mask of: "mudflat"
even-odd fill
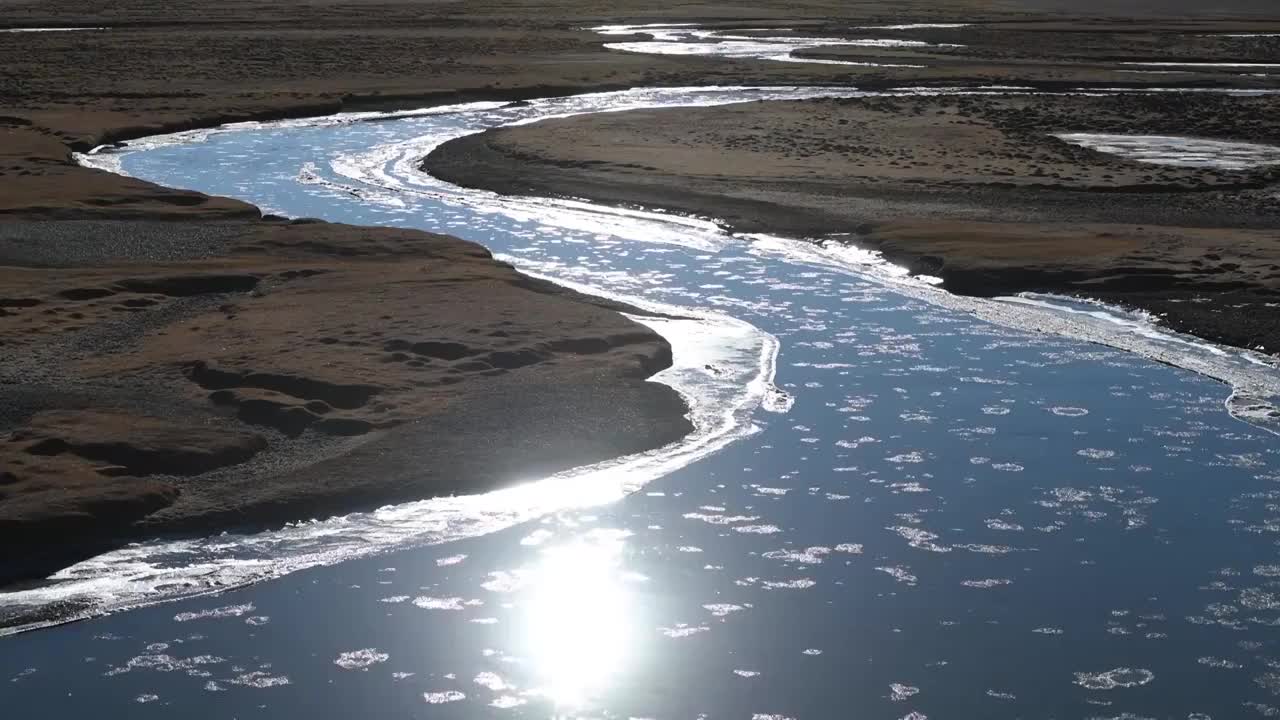
[[[227,122],[571,93],[645,85],[812,84],[870,87],[973,84],[1008,80],[1137,87],[1154,81],[1113,62],[1138,58],[1274,58],[1273,40],[1206,42],[1198,36],[1280,27],[1268,2],[1150,3],[947,0],[654,5],[648,2],[238,2],[0,2],[0,29],[93,28],[71,32],[0,32],[0,371],[0,581],[39,576],[98,550],[141,537],[275,523],[444,493],[475,491],[672,441],[689,430],[678,395],[645,379],[670,361],[666,342],[606,304],[520,275],[476,245],[443,235],[270,218],[242,202],[173,189],[78,166],[71,153],[124,139]],[[758,106],[562,121],[468,140],[431,160],[464,182],[530,192],[557,192],[715,214],[743,228],[849,233],[971,292],[1034,286],[1009,280],[1039,265],[1084,283],[1100,264],[1063,250],[1064,243],[1122,263],[1132,277],[1163,278],[1177,254],[1213,263],[1202,272],[1254,304],[1271,283],[1265,173],[1203,173],[1132,167],[1063,145],[1029,140],[1058,109],[980,98],[970,105],[940,99],[908,101],[901,113],[869,102]],[[835,37],[888,34],[927,43],[919,48],[825,48],[816,59],[858,55],[859,65],[652,55],[609,50],[592,25],[664,20],[762,32],[785,26]],[[1222,125],[1203,127],[1212,136],[1269,134],[1265,101],[1205,111]],[[943,30],[858,30],[863,26],[915,22],[983,23],[988,40],[950,49]],[[1255,73],[1207,71],[1161,77],[1160,83],[1247,89],[1273,85]],[[921,154],[909,133],[937,135],[963,162]],[[1185,302],[1182,287],[1159,285],[1171,308]],[[467,175],[447,159],[459,151],[476,162]],[[853,139],[842,121],[861,124],[866,140]],[[991,143],[990,160],[961,144]],[[1225,327],[1216,304],[1204,327]],[[1019,130],[1025,111],[1042,117]],[[1072,43],[1045,40],[1071,31]]]

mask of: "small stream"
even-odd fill
[[[481,242],[525,271],[689,320],[641,319],[672,339],[677,365],[658,377],[689,398],[697,431],[675,446],[485,495],[411,503],[256,535],[136,545],[67,569],[53,587],[4,595],[0,607],[46,607],[73,600],[91,602],[92,612],[139,608],[3,639],[0,673],[16,715],[331,717],[973,718],[977,717],[1232,718],[1280,714],[1280,447],[1263,419],[1280,377],[1268,358],[1163,332],[1142,317],[1050,296],[984,300],[956,297],[836,240],[728,235],[711,221],[563,200],[504,197],[450,186],[415,170],[422,156],[448,139],[494,127],[586,112],[859,94],[832,88],[671,88],[224,127],[150,139],[84,161],[161,183],[250,200],[269,212],[354,223],[427,228]]]

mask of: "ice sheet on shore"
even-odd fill
[[[607,43],[606,48],[628,52],[666,55],[699,56],[713,56],[731,59],[752,59],[782,62],[879,67],[918,68],[926,66],[917,64],[897,64],[868,61],[840,60],[794,56],[793,52],[828,47],[910,48],[943,47],[922,41],[893,38],[871,38],[849,39],[793,36],[763,36],[728,34],[739,31],[702,29],[689,25],[607,25],[590,28],[601,35],[649,35],[653,40],[646,41]],[[888,27],[884,29],[905,29],[901,27]],[[761,32],[780,32],[774,29]]]
[[[106,27],[36,27],[34,28],[16,28],[0,29],[0,33],[35,33],[58,32],[93,31],[102,31],[110,29]]]

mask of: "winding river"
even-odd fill
[[[687,396],[698,430],[676,446],[480,496],[425,501],[253,535],[136,545],[69,568],[54,585],[0,597],[5,612],[68,607],[63,616],[136,608],[3,639],[0,674],[13,716],[125,716],[316,717],[984,718],[988,717],[1209,718],[1268,717],[1280,709],[1280,456],[1264,399],[1277,395],[1277,372],[1267,358],[1162,332],[1141,317],[1049,296],[983,300],[955,297],[834,240],[727,235],[710,221],[561,200],[504,197],[450,186],[417,171],[419,159],[445,140],[493,127],[585,112],[856,93],[832,88],[675,88],[233,126],[155,138],[87,156],[83,161],[157,182],[240,198],[279,214],[438,230],[483,243],[525,271],[685,319],[641,319],[672,339],[677,365],[655,378]]]

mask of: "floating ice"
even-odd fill
[[[736,532],[747,534],[774,534],[782,531],[776,525],[768,524],[760,524],[758,525],[749,525],[737,526],[733,528]]]
[[[440,704],[460,701],[465,699],[465,694],[459,691],[452,690],[437,692],[424,692],[423,697],[424,701],[429,704]]]
[[[290,679],[286,676],[277,676],[261,671],[255,671],[242,674],[228,681],[231,684],[261,689],[265,688],[282,686],[291,684]]]
[[[869,30],[904,30],[927,29],[958,29],[972,26],[968,23],[911,23],[907,24],[885,25],[858,26],[854,29]]]
[[[900,683],[892,683],[890,686],[891,692],[890,699],[894,701],[903,701],[921,692],[918,687],[910,686]]]
[[[667,637],[672,638],[685,638],[700,633],[709,631],[711,629],[706,626],[677,625],[676,627],[667,627],[659,628],[660,632]]]
[[[605,48],[636,53],[693,56],[713,56],[731,59],[750,59],[800,63],[876,67],[920,68],[926,66],[915,64],[897,64],[801,57],[794,56],[793,52],[828,47],[913,48],[939,47],[922,41],[891,38],[861,39],[820,38],[816,37],[735,35],[727,34],[735,31],[701,29],[696,26],[663,24],[659,25],[609,25],[590,28],[603,35],[627,35],[646,34],[654,39],[646,41],[606,43]],[[908,29],[903,27],[886,27],[885,29]]]
[[[1109,690],[1119,688],[1128,688],[1144,685],[1152,681],[1155,676],[1149,669],[1121,667],[1107,671],[1096,673],[1079,672],[1075,673],[1075,683],[1090,690]]]
[[[485,671],[477,674],[473,680],[475,683],[492,691],[497,692],[514,688],[496,673]]]
[[[885,528],[896,533],[908,542],[910,547],[927,551],[941,553],[951,552],[952,548],[932,542],[940,536],[919,528],[907,526],[898,526]]]
[[[713,615],[717,617],[724,617],[732,613],[744,610],[744,607],[740,605],[727,603],[719,603],[715,604],[707,604],[702,607],[707,610]]]
[[[1008,579],[1003,579],[990,578],[979,580],[965,580],[960,583],[964,587],[987,589],[1000,586],[1008,585],[1013,582]]]
[[[908,569],[902,566],[882,566],[874,568],[878,571],[886,573],[898,581],[910,585],[915,585],[918,580],[917,576],[910,573]]]
[[[346,670],[365,670],[372,665],[386,662],[389,658],[389,654],[381,652],[373,648],[367,648],[359,650],[343,652],[334,660],[334,664]]]
[[[816,581],[806,577],[780,581],[765,581],[760,584],[764,589],[807,589],[813,587],[817,584]]]
[[[229,617],[239,617],[255,610],[254,603],[233,605],[197,611],[178,613],[173,618],[175,622],[185,622],[202,619],[219,619]]]
[[[791,550],[781,549],[762,553],[762,557],[785,562],[813,565],[822,563],[825,556],[832,551],[829,547],[814,546],[799,550]]]
[[[420,608],[435,610],[462,610],[467,604],[461,597],[438,598],[427,596],[421,596],[414,599],[412,604]]]

